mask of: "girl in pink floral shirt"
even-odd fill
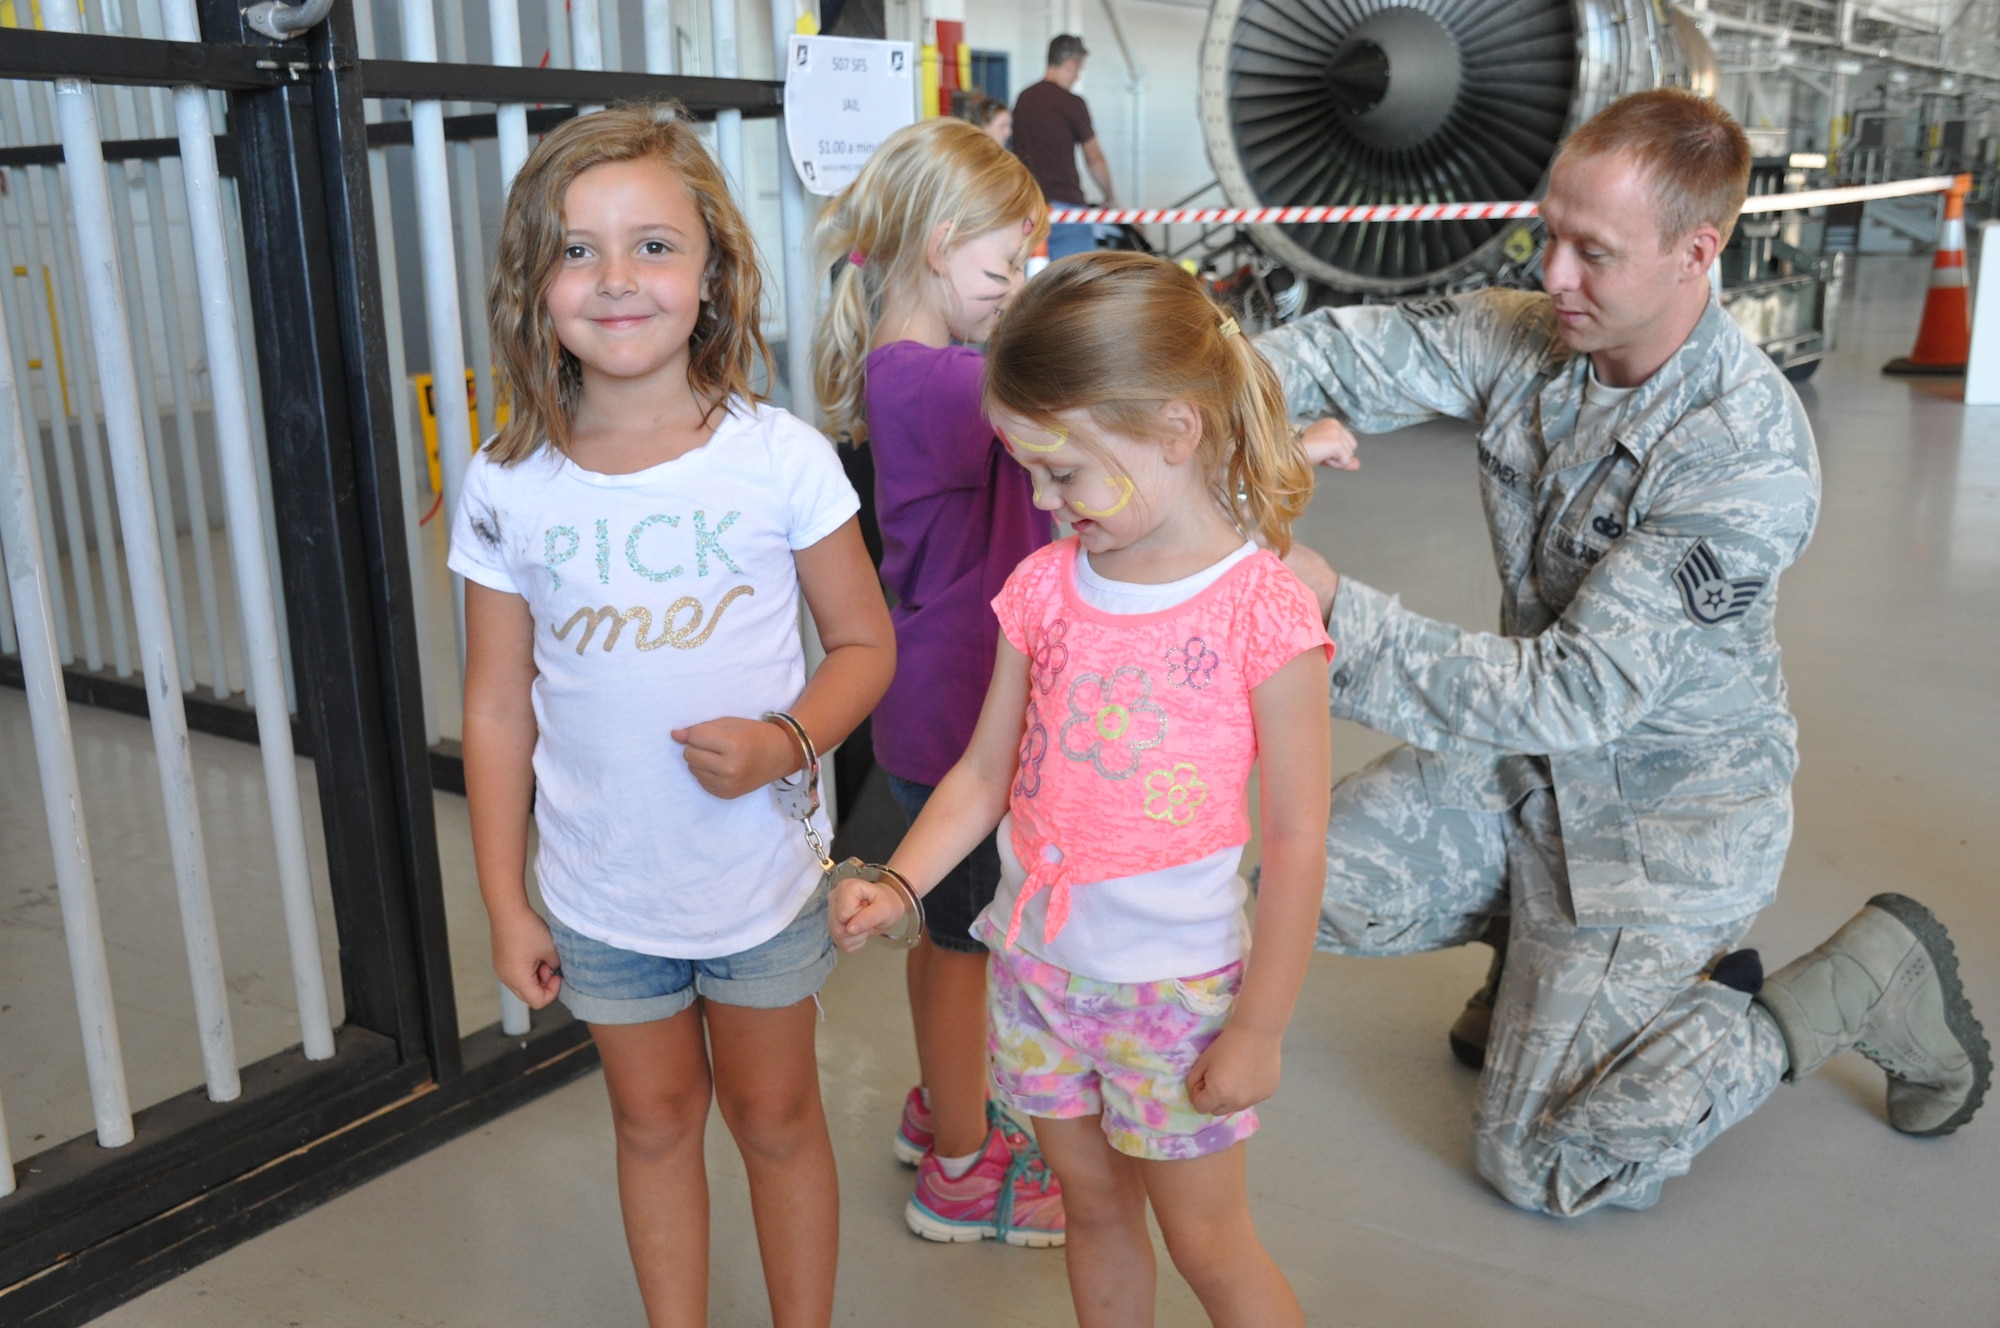
[[[1029,1118],[1067,1199],[1070,1282],[1080,1325],[1150,1321],[1155,1269],[1145,1216],[1149,1200],[1178,1267],[1216,1321],[1302,1324],[1298,1302],[1250,1222],[1243,1145],[1279,1081],[1281,1041],[1310,956],[1322,881],[1330,764],[1326,666],[1332,652],[1314,598],[1277,559],[1312,486],[1305,457],[1288,431],[1276,377],[1191,275],[1153,257],[1107,253],[1064,260],[1027,285],[988,346],[987,412],[1035,483],[1037,504],[1071,526],[1075,536],[1027,557],[993,602],[1002,632],[992,684],[968,753],[947,775],[884,871],[920,895],[997,826],[1002,884],[974,931],[992,948],[989,1040],[999,1094]],[[843,881],[832,901],[834,939],[848,949],[899,923],[905,904],[891,881]],[[1238,859],[1250,836],[1246,791],[1252,765],[1261,767],[1262,873],[1254,933],[1246,922]]]

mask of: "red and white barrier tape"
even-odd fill
[[[1487,220],[1535,216],[1538,208],[1534,202],[1391,204],[1238,208],[1130,209],[1079,208],[1051,208],[1051,223],[1111,223],[1134,224],[1177,223],[1254,224],[1285,223],[1311,224],[1374,221]]]
[[[1051,223],[1174,224],[1302,224],[1513,219],[1536,216],[1537,203],[1523,201],[1428,204],[1387,204],[1234,208],[1120,209],[1063,207],[1050,209]],[[1774,212],[1945,191],[1952,186],[1955,176],[1937,176],[1872,185],[1841,187],[1794,193],[1750,196],[1743,208],[1745,214]]]

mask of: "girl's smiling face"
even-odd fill
[[[562,254],[544,299],[559,341],[582,363],[585,373],[617,379],[637,379],[676,369],[685,375],[689,346],[707,292],[710,245],[706,225],[692,195],[677,175],[657,157],[596,165],[574,177],[564,197]]]

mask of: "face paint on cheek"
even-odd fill
[[[1100,510],[1093,509],[1073,500],[1070,505],[1078,514],[1091,519],[1100,519],[1115,515],[1124,509],[1130,502],[1134,493],[1134,483],[1127,477],[1110,477],[1108,482],[1119,491],[1119,497],[1110,507]]]

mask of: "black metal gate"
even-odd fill
[[[75,1325],[239,1242],[595,1066],[586,1031],[557,1006],[537,1013],[526,1036],[506,1036],[496,1024],[461,1038],[449,961],[432,798],[435,753],[426,746],[403,505],[409,489],[397,467],[366,150],[401,127],[364,123],[366,97],[541,103],[536,129],[574,113],[569,107],[643,97],[675,96],[701,118],[729,108],[753,117],[778,115],[781,87],[773,82],[360,59],[347,2],[298,42],[270,43],[248,30],[236,0],[202,0],[202,44],[0,28],[0,78],[166,86],[200,84],[229,93],[228,135],[217,153],[240,190],[292,652],[297,674],[299,750],[315,760],[346,1007],[332,1060],[307,1061],[296,1047],[242,1068],[243,1095],[218,1105],[197,1088],[136,1113],[134,1143],[108,1150],[88,1134],[20,1161],[17,1192],[0,1201],[0,1323]],[[128,710],[145,704],[137,688],[71,672],[71,693],[97,691]],[[174,154],[174,140],[105,145],[112,159]],[[254,733],[254,717],[217,712],[205,723],[190,705],[194,725]],[[493,115],[450,121],[454,137],[492,134]]]

